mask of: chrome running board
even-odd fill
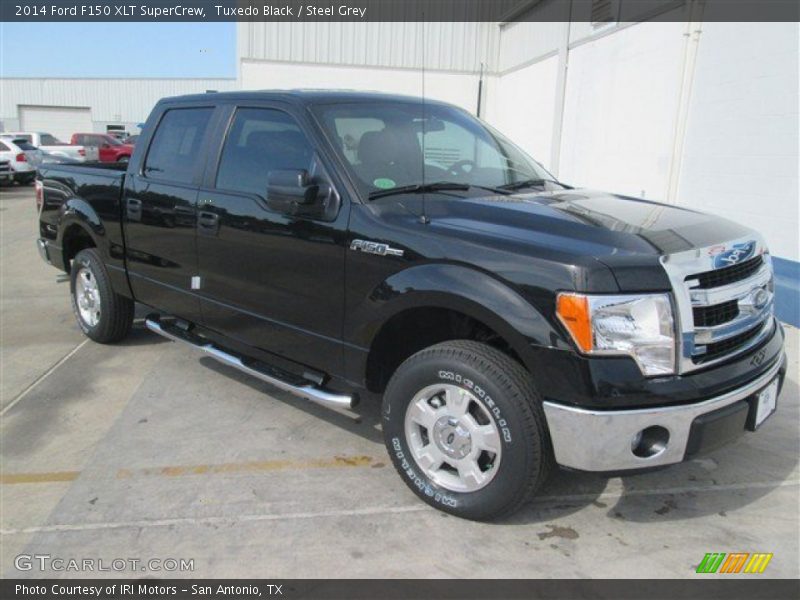
[[[201,340],[196,341],[172,332],[151,316],[144,321],[147,329],[173,341],[184,343],[202,351],[219,362],[235,368],[282,390],[307,400],[329,407],[351,409],[357,404],[357,396],[338,394],[324,390],[310,383],[296,385],[247,365],[239,358],[219,348],[209,341]]]

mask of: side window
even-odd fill
[[[214,108],[187,108],[168,110],[160,121],[149,148],[144,168],[146,177],[180,183],[190,183],[201,155],[200,147],[211,118]]]
[[[0,151],[11,151],[10,147],[5,144],[6,143],[0,142]]]
[[[41,140],[40,144],[44,146],[51,145],[56,145],[60,143],[56,138],[49,134],[41,134]]]
[[[348,117],[334,118],[334,123],[339,142],[343,152],[348,161],[352,164],[356,164],[360,162],[358,154],[359,146],[363,136],[366,133],[383,131],[386,127],[386,123],[382,120],[374,118]]]
[[[270,171],[284,169],[304,169],[313,173],[312,161],[313,152],[309,142],[293,118],[282,111],[272,109],[242,108],[237,110],[225,141],[216,180],[216,188],[257,194],[264,197],[266,193],[268,175]]]

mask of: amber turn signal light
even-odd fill
[[[587,297],[583,295],[570,293],[560,293],[557,298],[557,315],[562,324],[566,327],[581,350],[588,353],[593,349],[593,340],[590,311]]]

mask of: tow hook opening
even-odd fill
[[[660,454],[666,449],[669,439],[669,431],[665,428],[661,426],[650,426],[640,431],[633,436],[631,444],[632,453],[639,458],[652,458]]]

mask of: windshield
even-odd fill
[[[547,171],[499,133],[461,109],[450,106],[436,104],[424,106],[420,103],[395,102],[318,105],[315,111],[329,138],[349,167],[364,195],[380,190],[425,183],[448,181],[481,187],[496,188],[520,182],[553,178]]]

